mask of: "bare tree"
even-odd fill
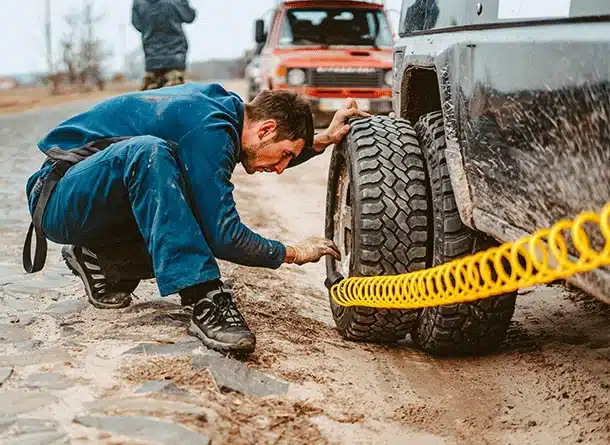
[[[94,15],[92,0],[86,0],[83,5],[82,10],[70,13],[65,17],[65,21],[68,26],[68,30],[64,35],[61,41],[62,53],[62,63],[69,81],[77,84],[82,88],[89,91],[96,87],[100,89],[104,89],[103,68],[103,63],[112,54],[104,47],[104,42],[95,36],[95,26],[102,21],[103,15]]]
[[[145,63],[144,59],[143,54],[140,47],[129,52],[125,60],[124,70],[124,74],[131,79],[141,79],[144,74],[145,70]]]
[[[45,31],[46,47],[47,69],[47,81],[51,88],[51,94],[57,94],[59,91],[59,77],[56,72],[53,58],[51,26],[51,4],[50,0],[46,0],[45,5]]]

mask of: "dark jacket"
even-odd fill
[[[192,23],[196,16],[195,10],[189,5],[188,0],[134,0],[132,8],[132,25],[142,34],[142,41],[145,57],[145,71],[151,71],[165,69],[174,69],[185,70],[188,47],[188,42],[182,28],[182,23]]]

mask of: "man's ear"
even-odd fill
[[[273,120],[268,120],[263,122],[260,126],[258,131],[258,135],[259,139],[263,139],[266,136],[270,134],[275,132],[277,126],[275,121]]]

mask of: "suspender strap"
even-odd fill
[[[108,138],[94,141],[75,149],[67,150],[63,150],[57,147],[52,148],[46,152],[47,156],[54,161],[49,175],[44,179],[44,183],[25,239],[22,257],[24,269],[29,273],[34,273],[39,271],[43,268],[46,261],[47,251],[47,241],[42,228],[42,222],[46,206],[58,182],[65,174],[69,168],[96,153],[105,149],[114,143],[129,139],[131,137],[118,137],[116,138]],[[36,239],[35,251],[33,261],[31,252],[32,242],[34,234]]]
[[[31,273],[40,271],[44,266],[46,260],[47,250],[47,242],[42,229],[42,220],[46,205],[57,183],[71,165],[65,161],[55,161],[51,170],[45,181],[39,197],[38,202],[34,210],[33,220],[29,227],[24,244],[23,255],[23,265],[26,272]],[[36,242],[34,257],[33,262],[31,256],[31,243],[33,234],[35,234]]]

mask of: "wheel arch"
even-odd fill
[[[409,121],[414,125],[421,117],[434,112],[442,112],[445,123],[450,129],[447,136],[447,165],[450,174],[452,187],[455,194],[458,208],[461,219],[471,229],[477,229],[473,217],[474,204],[472,200],[470,186],[464,165],[463,153],[461,145],[451,130],[456,128],[458,116],[456,114],[450,86],[451,79],[441,60],[434,60],[434,65],[407,65],[402,74],[399,89],[400,100],[398,102],[400,117]]]
[[[423,115],[436,111],[440,111],[442,108],[439,83],[437,73],[435,67],[415,66],[409,66],[404,71],[400,87],[400,117],[409,120],[413,125]]]

